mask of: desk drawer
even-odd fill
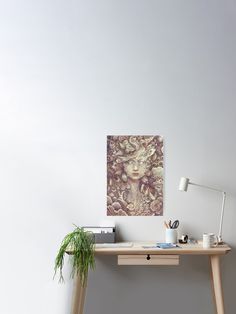
[[[166,265],[179,265],[179,256],[177,255],[153,255],[150,254],[146,255],[118,255],[118,265]]]

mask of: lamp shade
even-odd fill
[[[179,185],[179,190],[182,191],[187,191],[189,182],[190,180],[189,178],[181,177]]]

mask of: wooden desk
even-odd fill
[[[182,255],[205,255],[209,256],[211,268],[210,271],[212,282],[212,288],[217,314],[225,314],[224,308],[223,293],[221,280],[220,263],[220,257],[228,252],[232,249],[227,245],[221,245],[217,247],[208,249],[203,249],[201,244],[190,245],[186,244],[180,245],[180,248],[172,249],[142,248],[145,246],[150,246],[155,244],[153,243],[133,243],[132,247],[112,247],[107,248],[95,247],[95,255],[99,256],[104,255],[116,255],[118,258],[118,265],[141,265],[152,266],[165,265],[170,266],[179,264],[179,260]],[[72,314],[83,314],[84,303],[85,299],[86,287],[81,286],[78,276],[75,280],[74,293],[72,308]]]

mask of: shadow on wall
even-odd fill
[[[164,266],[154,267],[137,266],[133,267],[125,266],[117,266],[117,256],[102,256],[96,258],[96,272],[90,272],[85,310],[85,314],[89,313],[104,314],[110,313],[117,314],[123,313],[138,314],[142,314],[146,312],[154,313],[153,310],[158,308],[162,314],[168,314],[172,312],[198,314],[200,313],[209,314],[215,313],[211,287],[210,264],[207,256],[184,256],[180,258],[180,265],[168,267]],[[235,269],[236,261],[236,248],[232,247],[232,252],[222,257],[221,263],[223,287],[225,300],[225,309],[227,314],[235,314],[236,302],[235,294],[236,288],[236,273]],[[88,301],[93,296],[92,302]],[[171,294],[171,299],[168,298]]]
[[[131,314],[156,313],[157,309],[161,314],[178,313],[183,313],[200,314],[198,313],[210,314],[214,313],[214,309],[212,297],[209,262],[207,256],[187,256],[181,257],[179,266],[172,266],[168,267],[164,266],[155,267],[137,266],[133,267],[127,266],[117,266],[117,258],[113,256],[106,257],[102,256],[96,258],[97,265],[96,271],[90,273],[85,308],[85,314],[106,314],[111,313],[116,314],[127,313]],[[231,284],[230,278],[226,278],[228,282],[224,283],[226,294]],[[227,256],[227,262],[232,267],[235,260]],[[228,307],[232,307],[233,297],[227,298]],[[225,265],[222,265],[224,274],[226,276]],[[232,314],[234,313],[231,308],[227,313]],[[93,300],[90,302],[91,295]]]
[[[223,257],[221,262],[222,270],[222,277],[224,293],[225,305],[225,312],[229,314],[234,314],[236,311],[236,259],[236,247],[232,246],[231,245],[232,250],[231,252],[227,254],[224,258]]]

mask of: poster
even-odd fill
[[[107,136],[107,216],[163,216],[163,138],[160,136]]]

